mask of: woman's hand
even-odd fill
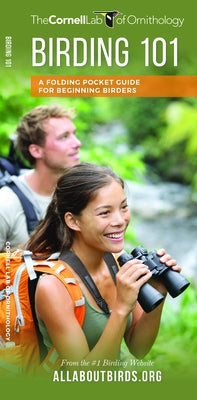
[[[157,254],[160,258],[161,263],[165,263],[166,265],[166,266],[170,267],[174,270],[180,272],[181,272],[181,268],[177,263],[177,261],[170,256],[171,255],[165,253],[165,249],[159,249],[157,252]]]
[[[160,262],[164,264],[171,269],[180,273],[181,272],[181,268],[180,265],[178,265],[176,260],[171,257],[171,255],[167,254],[166,255],[165,249],[162,248],[157,251],[157,255],[160,257]],[[164,295],[168,294],[167,293],[167,291],[161,280],[156,278],[151,280],[151,285],[153,286],[160,292]]]
[[[116,306],[120,311],[125,313],[126,315],[130,313],[135,307],[138,296],[139,291],[142,285],[150,279],[153,273],[149,271],[148,267],[139,260],[134,259],[129,261],[128,261],[121,267],[119,271],[116,275],[117,293]]]

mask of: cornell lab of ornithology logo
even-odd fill
[[[127,24],[131,26],[138,25],[164,25],[171,26],[174,28],[181,28],[184,23],[184,18],[167,16],[168,15],[158,16],[152,15],[138,16],[131,14],[128,15],[118,11],[114,10],[115,11],[92,11],[93,14],[97,14],[93,17],[88,16],[90,15],[81,14],[83,15],[73,17],[63,16],[59,16],[52,14],[49,16],[42,16],[35,14],[30,16],[33,25],[48,25],[46,24],[55,25],[100,25],[104,24],[108,28],[114,28],[114,27]]]

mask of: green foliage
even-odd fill
[[[160,117],[161,113],[165,108],[169,102],[169,98],[136,98],[131,100],[127,98],[124,103],[125,111],[123,115],[123,118],[127,127],[129,131],[129,137],[130,143],[134,146],[140,146],[143,144],[153,144],[157,136],[158,131],[161,125],[161,119]],[[152,151],[151,147],[149,150]]]
[[[190,155],[194,155],[197,151],[197,107],[192,107],[186,103],[180,102],[174,102],[167,107],[165,111],[165,119],[167,124],[167,128],[165,130],[165,134],[167,139],[167,143],[165,140],[164,145],[170,146],[175,144],[179,142],[183,142],[187,139],[185,150],[186,154]]]
[[[118,99],[110,99],[111,110],[113,110],[113,115],[122,121],[127,129],[128,133],[128,142],[133,150],[140,151],[142,160],[147,164],[150,177],[170,181],[174,181],[192,185],[197,192],[197,159],[195,156],[197,152],[197,98],[180,99],[162,98],[120,98]],[[110,114],[109,103],[107,109]]]
[[[175,154],[175,159],[177,154],[179,155],[179,162],[177,162],[177,166],[182,164],[181,170],[184,176],[184,181],[187,183],[192,183],[195,190],[197,191],[197,160],[196,156],[197,152],[197,105],[192,105],[185,102],[172,102],[166,109],[164,115],[166,126],[161,137],[160,141],[160,145],[164,150]]]
[[[150,359],[154,361],[155,365],[171,373],[175,369],[177,374],[187,372],[189,375],[197,364],[197,294],[195,288],[191,285],[181,296],[179,305],[176,310],[173,308],[173,304],[167,301],[164,306],[159,334],[154,345],[149,353],[144,359]]]
[[[95,146],[91,147],[86,147],[85,149],[81,149],[81,160],[84,161],[96,163],[102,165],[107,165],[109,166],[124,179],[139,180],[145,172],[145,167],[143,162],[141,161],[139,153],[135,152],[127,152],[126,154],[122,154],[117,157],[114,151],[106,148],[107,147]]]

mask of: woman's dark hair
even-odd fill
[[[40,224],[28,242],[26,248],[32,251],[36,257],[42,258],[60,250],[64,247],[71,248],[73,241],[74,231],[65,224],[64,218],[65,212],[70,212],[75,216],[79,216],[86,207],[90,201],[94,199],[99,189],[109,184],[114,180],[120,183],[124,189],[124,182],[111,168],[89,163],[82,163],[65,170],[63,175],[59,178],[52,200],[48,207],[45,218]]]

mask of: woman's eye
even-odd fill
[[[128,204],[126,204],[122,206],[123,209],[127,209],[128,208]]]
[[[103,211],[98,215],[107,215],[109,212],[110,211]]]

